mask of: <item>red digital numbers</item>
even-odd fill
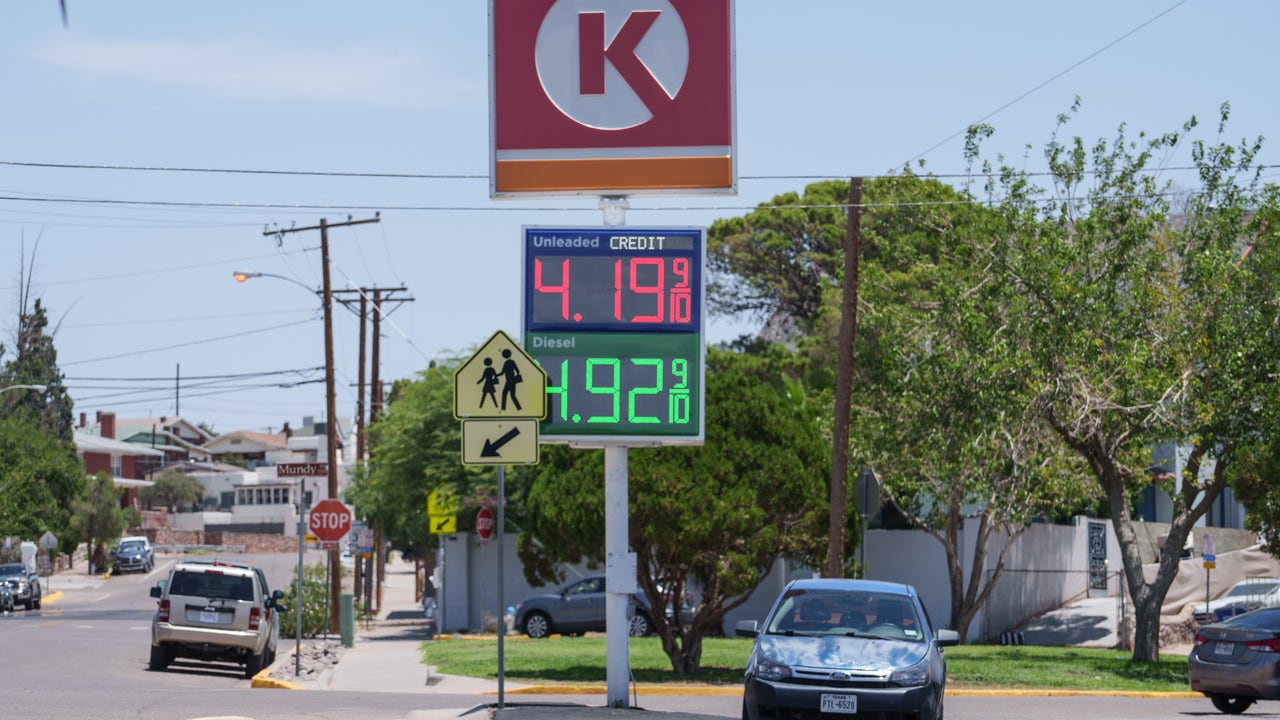
[[[533,275],[532,318],[535,322],[618,325],[685,325],[693,323],[693,277],[690,258],[681,256],[643,256],[622,258],[594,256],[551,256],[533,258]]]

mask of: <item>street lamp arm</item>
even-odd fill
[[[313,294],[322,294],[323,290],[317,290],[308,286],[301,282],[290,277],[278,274],[253,271],[234,271],[233,276],[236,281],[243,283],[252,278],[267,277],[284,280],[303,288]]]
[[[17,384],[1,388],[0,389],[0,394],[12,390],[23,389],[30,390],[34,390],[39,392],[43,392],[47,390],[47,385],[41,384]]]

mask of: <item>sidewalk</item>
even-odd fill
[[[382,595],[382,607],[377,617],[368,622],[360,621],[356,623],[352,647],[344,649],[336,665],[322,673],[313,681],[298,682],[295,686],[306,689],[376,692],[478,694],[476,704],[488,703],[497,692],[497,681],[435,673],[423,662],[422,645],[430,640],[428,628],[421,606],[415,599],[414,565],[397,558],[387,563]],[[292,645],[280,648],[275,668],[292,663]],[[513,689],[513,683],[507,682],[504,689]]]

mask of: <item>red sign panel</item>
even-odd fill
[[[311,511],[309,515],[309,529],[321,542],[332,542],[340,540],[349,530],[351,525],[351,514],[348,508],[338,500],[328,499],[319,502]]]
[[[497,196],[665,193],[720,194],[736,192],[733,90],[732,0],[490,0],[493,168],[490,193]]]
[[[495,523],[493,513],[486,507],[481,507],[478,512],[476,519],[476,530],[482,541],[482,544],[487,545],[494,532]]]

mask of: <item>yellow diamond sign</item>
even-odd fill
[[[519,418],[542,419],[547,413],[546,375],[542,368],[517,344],[507,335],[499,330],[455,372],[455,396],[454,415],[456,419],[484,418],[505,419]]]

